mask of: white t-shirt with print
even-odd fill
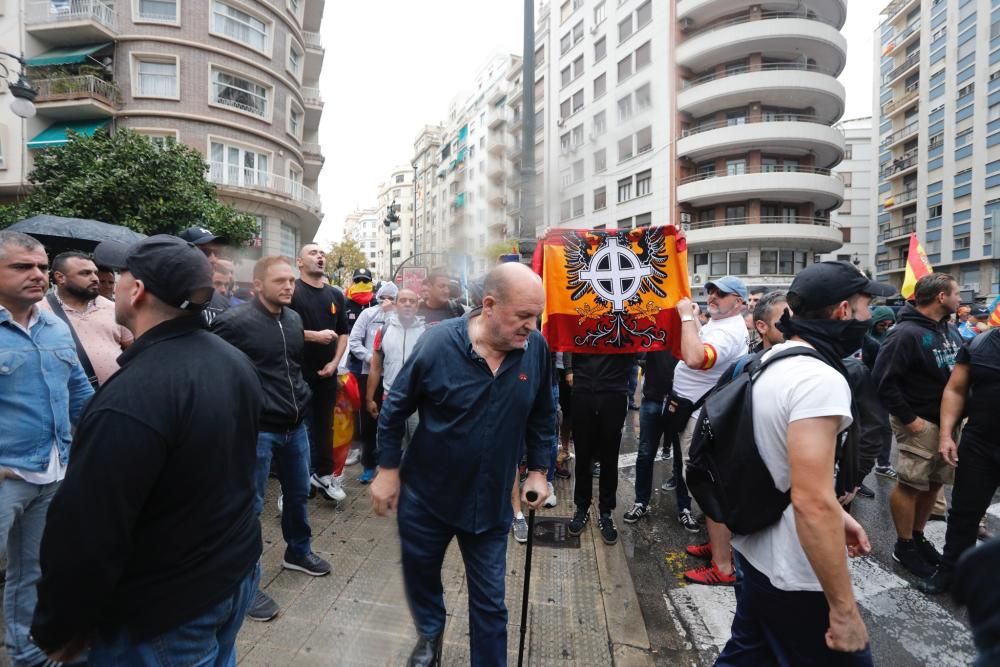
[[[760,454],[778,489],[784,491],[790,489],[790,467],[788,459],[787,430],[791,422],[818,417],[837,416],[841,418],[840,431],[851,425],[851,390],[845,378],[835,369],[815,358],[799,356],[778,361],[759,376],[752,388],[754,435]],[[794,509],[790,503],[779,521],[765,529],[748,536],[733,535],[732,546],[758,570],[766,575],[775,588],[788,591],[822,591],[821,586],[800,544],[796,530]],[[795,341],[775,346],[764,358],[777,351],[794,346],[809,346],[804,343]],[[834,478],[831,470],[830,493],[834,493]]]
[[[682,362],[677,365],[674,373],[673,388],[674,394],[696,403],[703,395],[713,388],[724,371],[738,359],[748,353],[747,330],[744,318],[738,314],[722,319],[711,319],[705,326],[701,327],[699,334],[702,342],[713,349],[706,358],[706,367],[699,369],[690,369]]]

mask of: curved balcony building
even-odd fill
[[[844,157],[845,146],[842,132],[835,125],[843,115],[845,92],[837,77],[845,66],[846,40],[840,32],[846,18],[846,2],[839,0],[756,2],[740,0],[680,0],[675,8],[681,36],[676,57],[679,73],[676,103],[677,150],[676,197],[680,217],[687,230],[692,283],[696,286],[725,273],[744,276],[749,286],[787,287],[796,271],[813,262],[818,254],[834,252],[843,244],[843,232],[829,217],[844,202],[844,183],[832,170]]]

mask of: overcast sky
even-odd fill
[[[410,164],[415,137],[423,125],[442,121],[455,94],[470,88],[476,72],[495,51],[520,53],[522,41],[522,4],[516,0],[427,0],[423,2],[388,0],[332,3],[328,0],[323,25],[323,38],[326,52],[320,88],[326,101],[319,134],[326,162],[319,181],[325,219],[316,240],[325,243],[339,239],[345,216],[354,209],[374,206],[377,186],[398,165]],[[873,33],[883,1],[850,0],[848,19],[843,29],[849,45],[847,66],[840,79],[848,90],[845,119],[871,115]]]

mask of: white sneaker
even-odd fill
[[[557,497],[554,491],[553,483],[552,485],[551,481],[548,485],[548,496],[544,502],[542,507],[551,508],[556,507],[557,503]]]
[[[330,497],[338,502],[343,501],[346,497],[346,493],[343,489],[343,475],[339,476],[332,476],[330,481],[329,494]]]
[[[280,516],[283,512],[283,493],[278,496],[277,503],[278,513]]]
[[[360,461],[361,455],[360,449],[356,448],[352,448],[347,457],[345,464],[347,466],[355,465]]]
[[[329,475],[319,476],[313,473],[310,479],[310,483],[323,494],[326,499],[337,502],[347,497],[338,481],[336,490],[334,490],[334,481],[336,477]]]

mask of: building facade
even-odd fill
[[[355,210],[346,216],[344,224],[344,234],[343,238],[353,240],[365,255],[368,261],[368,267],[374,274],[378,269],[379,237],[384,233],[383,226],[376,210],[372,209]],[[332,271],[337,267],[330,267]]]
[[[5,156],[20,153],[22,160],[5,160],[7,175],[0,174],[0,185],[9,195],[12,181],[20,184],[30,169],[33,152],[65,141],[68,129],[91,133],[100,127],[127,128],[158,139],[180,141],[202,152],[208,164],[208,178],[218,186],[221,198],[257,218],[261,234],[237,270],[248,278],[250,260],[263,254],[295,255],[300,245],[313,239],[321,220],[321,204],[315,188],[323,160],[317,133],[324,104],[317,87],[325,53],[319,34],[325,0],[208,0],[199,3],[176,0],[127,0],[113,3],[96,0],[28,0],[21,11],[9,11],[0,16],[0,30],[6,46],[19,46],[27,60],[29,77],[39,90],[35,118],[13,123],[6,104],[0,101],[0,144]]]
[[[380,280],[389,280],[402,262],[413,254],[414,233],[413,182],[413,170],[407,166],[399,166],[394,169],[386,180],[378,186],[376,194],[377,205],[376,212],[382,228],[378,236],[378,254],[377,275]],[[399,221],[387,227],[383,222],[389,217],[389,207],[394,205]]]
[[[916,232],[935,271],[952,273],[972,298],[990,299],[1000,291],[1000,271],[993,239],[1000,215],[1000,2],[983,0],[894,0],[885,7],[875,41],[874,141],[878,147],[877,186],[872,195],[872,208],[877,212],[876,267],[878,278],[902,285],[910,235]]]
[[[847,261],[874,275],[874,257],[871,251],[873,239],[873,216],[871,212],[871,196],[873,182],[874,148],[872,142],[872,117],[866,117],[841,121],[837,126],[844,134],[845,146],[844,160],[832,170],[840,177],[844,184],[844,201],[840,208],[832,213],[831,220],[834,225],[840,228],[844,244],[833,253],[824,254],[821,259]]]

